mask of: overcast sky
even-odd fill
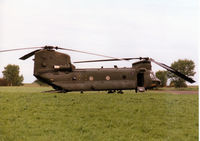
[[[93,0],[0,0],[0,50],[16,48],[20,48],[50,45],[92,52],[120,58],[123,57],[151,57],[158,61],[162,62],[168,65],[179,59],[192,59],[198,66],[198,48],[199,42],[198,31],[199,7],[198,0],[101,0],[97,1]],[[35,80],[33,76],[33,58],[23,61],[17,59],[32,50],[23,51],[9,52],[0,54],[0,73],[7,64],[16,64],[20,66],[21,72],[24,76],[26,84]],[[121,62],[94,63],[75,65],[79,68],[92,67],[112,67],[116,64],[120,67],[130,67],[132,62],[123,61]],[[64,51],[70,55],[73,61],[93,59],[103,59],[99,57]],[[164,70],[160,67],[153,65],[153,71]],[[194,79],[198,81],[198,73]],[[195,70],[197,73],[197,66]],[[2,76],[1,72],[0,77]]]

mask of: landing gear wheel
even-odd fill
[[[118,93],[119,94],[123,94],[123,91],[122,90],[118,90],[117,94]]]
[[[136,94],[138,91],[137,87],[135,90]]]
[[[115,92],[115,90],[108,90],[108,94],[116,93]]]
[[[64,90],[60,90],[59,93],[67,93],[69,91],[62,89]]]

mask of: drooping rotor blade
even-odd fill
[[[118,58],[104,55],[95,53],[88,52],[77,50],[72,49],[64,48],[57,47],[57,49],[65,50],[75,52],[87,54],[98,56],[108,58],[115,59],[124,60],[119,58]]]
[[[55,49],[57,50],[58,49],[70,51],[82,53],[87,54],[98,56],[109,58],[113,59],[117,59],[122,60],[122,59],[114,57],[103,55],[95,53],[88,52],[77,50],[66,48],[62,48],[55,46],[45,46],[41,47],[36,47],[24,48],[14,49],[4,50],[0,50],[0,52],[4,52],[15,51],[19,50],[34,49],[38,49],[38,48],[50,50]],[[34,51],[20,58],[20,59],[24,60],[32,56],[33,55],[35,55],[33,54],[39,50],[35,51]]]
[[[32,49],[43,48],[41,47],[32,47],[28,48],[22,48],[14,49],[4,50],[0,50],[0,52],[5,52],[14,51],[23,50]]]
[[[196,82],[191,78],[174,69],[170,67],[165,64],[158,62],[151,58],[149,59],[152,63],[153,62],[158,65],[164,68],[170,72],[175,74],[185,80],[191,83],[192,83]]]
[[[127,61],[135,59],[139,59],[140,60],[144,59],[148,60],[150,58],[146,57],[142,58],[144,57],[142,57],[138,57],[140,58],[124,58],[116,59],[118,58],[114,59],[107,59],[97,60],[93,60],[81,61],[73,62],[76,63],[84,63],[95,62],[99,62],[112,61],[121,61],[126,60]]]
[[[38,50],[33,51],[19,58],[19,59],[24,60],[25,60],[32,56],[37,52],[41,50],[42,49],[38,49]]]
[[[4,50],[0,50],[0,53],[3,52],[16,51],[21,50],[34,49],[38,49],[38,50],[33,51],[25,55],[18,59],[25,60],[34,55],[34,54],[42,49],[52,50],[53,49],[58,49],[57,45],[56,47],[52,46],[42,46],[44,47],[36,47],[22,48],[14,49]],[[39,49],[37,48],[41,48]]]

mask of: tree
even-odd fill
[[[194,71],[195,65],[193,61],[191,60],[185,59],[183,60],[179,59],[179,60],[174,62],[174,63],[171,64],[171,67],[177,70],[183,74],[190,77],[193,76],[194,76],[195,72]],[[175,86],[176,87],[187,87],[186,81],[174,74],[170,73],[168,73],[168,78],[172,79],[171,80],[171,83],[170,84]]]
[[[4,66],[4,71],[1,73],[3,73],[3,77],[6,81],[7,80],[9,86],[18,86],[22,85],[22,83],[24,79],[25,78],[21,75],[20,77],[19,75],[20,69],[18,65],[12,65],[11,64],[7,65],[5,68]]]
[[[167,76],[167,71],[157,71],[156,74],[156,76],[161,82],[160,86],[163,87],[165,87],[166,86],[168,77]]]

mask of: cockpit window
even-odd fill
[[[154,74],[153,72],[150,72],[150,78],[154,81],[160,81]]]
[[[156,78],[153,72],[152,73],[151,71],[150,76],[152,80],[156,80]]]

